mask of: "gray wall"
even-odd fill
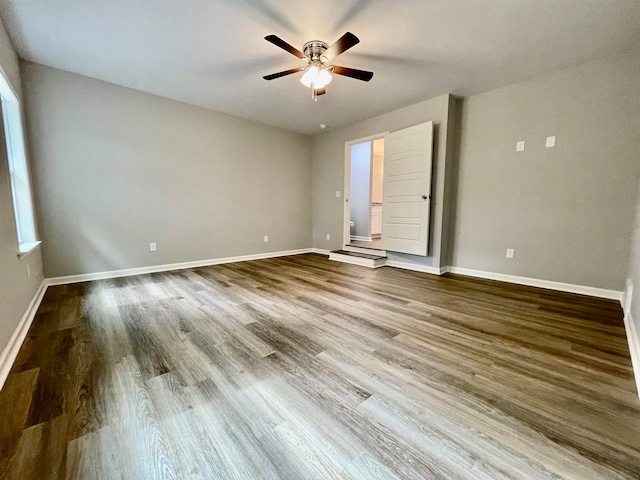
[[[465,99],[463,106],[452,265],[467,268],[622,291],[624,287],[640,162],[640,94],[638,87],[640,60],[637,53],[586,63]],[[556,148],[545,148],[545,137],[556,135]],[[526,140],[526,151],[517,154],[515,147],[518,140]],[[506,248],[515,248],[515,257],[510,260],[505,258]]]
[[[453,243],[453,234],[455,219],[455,210],[457,194],[457,175],[460,138],[461,106],[463,100],[449,96],[449,110],[446,141],[444,179],[444,207],[442,215],[441,238],[441,252],[439,266],[444,267],[452,265]]]
[[[353,230],[353,235],[363,237],[370,237],[371,209],[371,187],[372,165],[372,146],[371,142],[366,142],[351,146],[351,171],[350,194],[350,220],[356,224]]]
[[[36,64],[23,63],[23,76],[35,180],[46,277],[53,277],[311,247],[311,141],[308,137]],[[149,242],[157,242],[157,252],[149,252]],[[269,235],[269,243],[263,243],[263,235]]]
[[[6,146],[4,142],[4,129],[0,126],[0,352],[4,351],[10,338],[42,281],[42,264],[39,248],[20,260],[17,256],[18,246],[17,237],[13,207]],[[4,28],[0,22],[0,64],[14,90],[21,97],[21,85],[18,59]],[[31,278],[27,274],[27,266],[30,266]]]
[[[635,324],[636,332],[640,336],[640,181],[638,187],[637,202],[635,216],[635,222],[633,235],[631,245],[631,253],[627,277],[627,282],[630,282],[631,292],[627,291],[631,296],[631,303],[629,311],[624,313],[628,315],[630,314]],[[637,156],[640,162],[640,152],[637,152]]]
[[[442,246],[442,227],[445,199],[444,184],[447,156],[446,152],[450,95],[442,96],[382,115],[350,126],[339,128],[314,137],[313,144],[313,244],[315,248],[332,250],[342,247],[343,231],[343,196],[336,198],[335,191],[343,191],[344,179],[345,142],[389,131],[394,131],[432,120],[434,124],[434,141],[432,203],[429,256],[425,257],[391,253],[387,256],[392,260],[428,266],[439,266]],[[332,240],[326,241],[326,234],[330,234]]]

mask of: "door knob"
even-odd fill
[[[429,196],[427,195],[422,195],[422,199],[425,200],[429,198]]]

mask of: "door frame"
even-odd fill
[[[385,131],[380,133],[352,140],[345,142],[344,180],[343,193],[344,200],[343,203],[343,247],[347,246],[350,242],[350,228],[349,224],[350,218],[350,194],[351,172],[351,146],[354,145],[367,142],[372,142],[377,139],[384,138],[389,134],[389,131]]]

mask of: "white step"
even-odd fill
[[[376,255],[372,255],[367,253],[363,253],[343,250],[339,250],[330,252],[329,259],[332,260],[357,265],[364,266],[370,268],[378,268],[386,265],[387,260],[386,256]]]

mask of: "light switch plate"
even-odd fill
[[[525,141],[518,141],[516,145],[516,151],[519,152],[524,151],[525,149]]]
[[[335,194],[336,198],[342,197],[341,196],[341,191],[336,191]]]
[[[514,257],[514,249],[508,248],[506,251],[506,258],[508,258],[510,259]]]
[[[556,136],[548,136],[546,139],[546,148],[555,147]]]
[[[156,242],[151,242],[149,245],[150,251],[154,252],[158,249],[157,248]]]
[[[264,237],[264,243],[267,243],[269,240],[269,238],[266,234]]]

